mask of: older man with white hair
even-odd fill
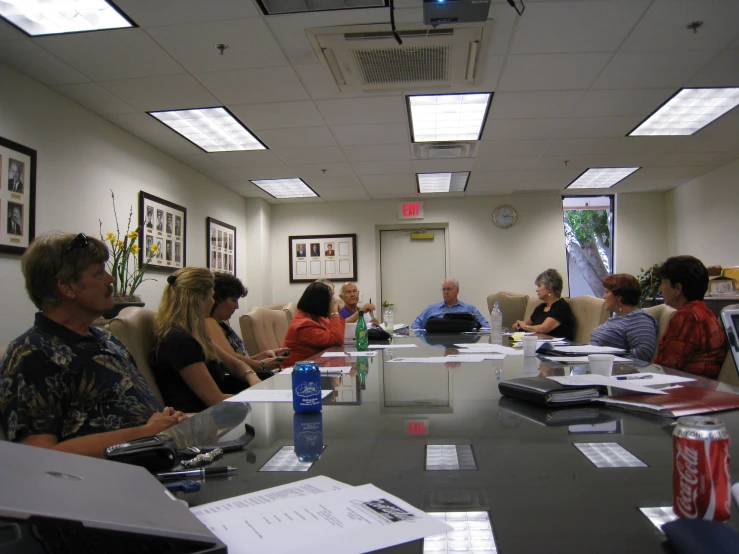
[[[442,317],[447,313],[467,313],[471,314],[475,317],[482,327],[489,327],[488,321],[478,310],[475,306],[458,300],[459,288],[459,282],[455,279],[446,279],[442,284],[443,301],[429,305],[414,321],[412,325],[412,329],[424,329],[428,320],[433,317]]]

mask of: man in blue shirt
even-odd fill
[[[431,304],[415,319],[412,325],[412,329],[424,329],[429,318],[434,317],[442,317],[447,313],[469,313],[475,316],[482,327],[490,328],[490,326],[487,320],[477,309],[474,305],[462,302],[457,299],[459,291],[459,282],[455,279],[449,279],[442,282],[443,302]]]

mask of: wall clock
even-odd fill
[[[509,205],[503,205],[496,208],[493,213],[493,222],[499,227],[504,229],[509,228],[514,225],[517,219],[517,214],[514,208]]]

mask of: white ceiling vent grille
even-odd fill
[[[469,142],[438,142],[412,143],[413,153],[414,159],[432,159],[461,158],[476,157],[479,146],[479,142],[475,141]]]
[[[404,44],[398,45],[387,25],[365,25],[306,29],[306,33],[319,59],[329,70],[339,91],[350,92],[427,87],[447,87],[479,84],[492,26],[492,19],[484,23],[470,23],[442,29],[404,29],[397,30]]]
[[[450,45],[424,47],[372,48],[352,49],[351,53],[354,64],[357,68],[360,81],[363,86],[392,85],[413,83],[422,84],[444,82],[449,80],[452,49]]]

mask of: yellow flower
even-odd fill
[[[157,253],[159,250],[159,246],[155,244],[153,244],[150,248],[151,253]]]
[[[110,242],[113,245],[116,239],[115,235],[112,233],[107,233],[106,238],[106,240]]]
[[[136,255],[139,253],[139,249],[138,245],[134,244],[130,246],[130,252],[135,255]]]
[[[117,243],[117,245],[119,248],[123,248],[124,246],[124,242],[120,240],[118,240]]]
[[[132,231],[127,235],[131,240],[135,240],[138,236],[138,234],[136,230]]]

